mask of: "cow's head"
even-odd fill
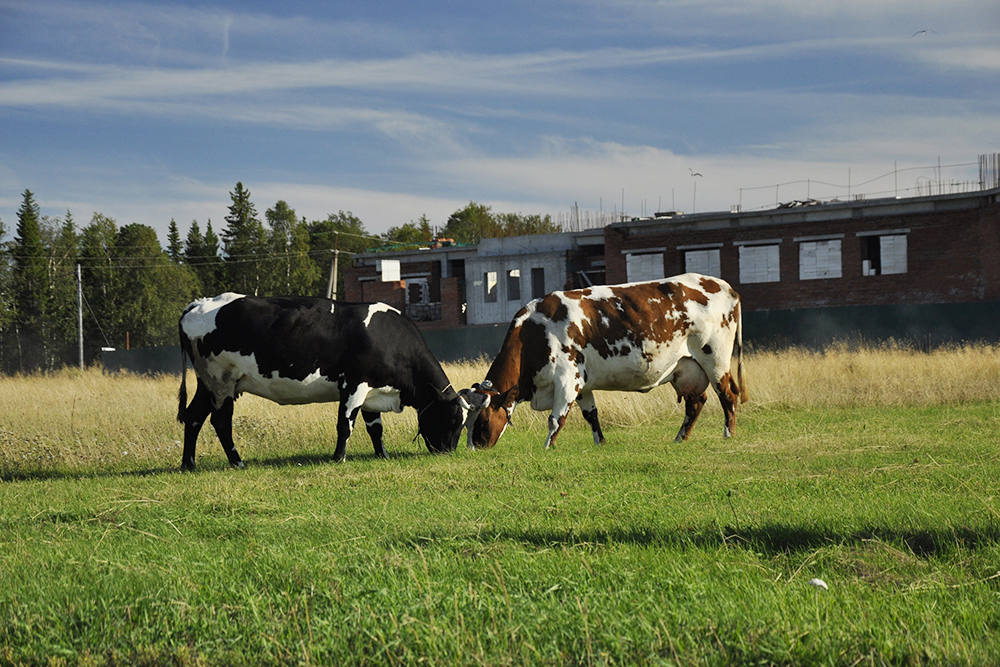
[[[439,453],[454,451],[464,427],[468,410],[457,394],[449,387],[445,393],[439,392],[439,396],[426,407],[418,412],[418,430],[430,452]]]
[[[485,380],[459,392],[460,401],[464,401],[469,411],[466,425],[468,429],[468,448],[492,448],[510,423],[513,406],[512,390],[502,393],[497,392],[489,380]]]

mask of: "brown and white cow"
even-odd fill
[[[458,393],[471,409],[467,423],[469,448],[492,448],[506,428],[516,405],[527,400],[535,411],[551,410],[546,448],[553,444],[573,403],[577,402],[592,429],[595,443],[604,443],[593,394],[594,390],[645,391],[669,382],[685,402],[685,418],[675,440],[686,440],[707,398],[706,391],[710,384],[719,397],[725,416],[724,437],[734,432],[736,405],[748,399],[742,361],[742,316],[739,296],[724,280],[691,273],[662,280],[551,293],[526,305],[514,316],[502,347],[482,382]],[[736,377],[730,371],[735,361]]]

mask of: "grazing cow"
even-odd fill
[[[517,403],[528,401],[534,410],[551,410],[545,447],[552,446],[574,402],[578,402],[598,444],[604,443],[593,390],[646,391],[669,382],[685,402],[685,418],[675,440],[686,440],[706,400],[706,390],[710,384],[718,395],[725,414],[724,437],[730,436],[734,429],[737,400],[748,400],[742,362],[742,320],[739,296],[727,283],[719,279],[689,273],[664,280],[554,292],[527,304],[515,315],[499,353],[487,373],[485,381],[458,393],[470,411],[467,424],[469,447],[493,447],[506,428]],[[736,379],[731,374],[731,359],[736,365]]]
[[[187,307],[178,322],[182,354],[182,380],[179,393],[178,419],[185,427],[182,469],[194,469],[197,436],[208,415],[232,466],[244,467],[232,438],[233,401],[246,391],[285,405],[340,401],[334,460],[345,459],[346,444],[360,410],[378,456],[387,458],[382,441],[381,412],[402,412],[404,405],[417,409],[419,432],[430,452],[454,451],[467,414],[449,380],[413,322],[385,303],[349,304],[311,297],[260,298],[228,293],[194,302]],[[197,390],[190,404],[186,406],[186,359],[190,358],[198,379]]]

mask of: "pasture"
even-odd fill
[[[646,394],[598,394],[608,444],[598,447],[576,409],[554,450],[543,451],[545,416],[521,406],[497,448],[433,456],[415,441],[416,414],[385,415],[388,461],[376,460],[364,429],[354,431],[344,464],[332,464],[336,412],[333,406],[281,407],[248,395],[237,401],[233,430],[247,469],[231,470],[210,427],[201,433],[196,474],[180,474],[182,428],[175,421],[178,379],[103,375],[98,369],[0,380],[0,664],[167,665],[272,664],[674,664],[995,664],[1000,662],[1000,399],[1000,348],[984,346],[953,347],[928,354],[890,347],[748,355],[751,400],[738,411],[736,437],[722,440],[722,413],[712,395],[688,443],[672,443],[683,415],[669,386]],[[483,379],[486,364],[445,366],[455,387]],[[828,591],[808,584],[812,578],[825,580]]]

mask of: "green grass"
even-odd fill
[[[171,441],[135,460],[18,467],[8,461],[0,485],[0,663],[200,665],[233,664],[739,664],[995,664],[1000,662],[1000,512],[998,501],[1000,402],[977,402],[932,407],[759,408],[741,419],[737,437],[722,441],[719,414],[707,413],[689,443],[672,443],[677,424],[606,428],[609,444],[598,448],[576,418],[551,452],[542,450],[543,431],[519,417],[495,450],[431,456],[410,441],[413,431],[388,425],[390,461],[375,460],[364,432],[354,434],[345,465],[332,464],[332,429],[328,423],[290,438],[277,422],[238,408],[237,440],[249,468],[231,471],[213,434],[203,433],[197,474],[177,474],[181,449]],[[828,592],[808,585],[813,576],[826,580]]]

